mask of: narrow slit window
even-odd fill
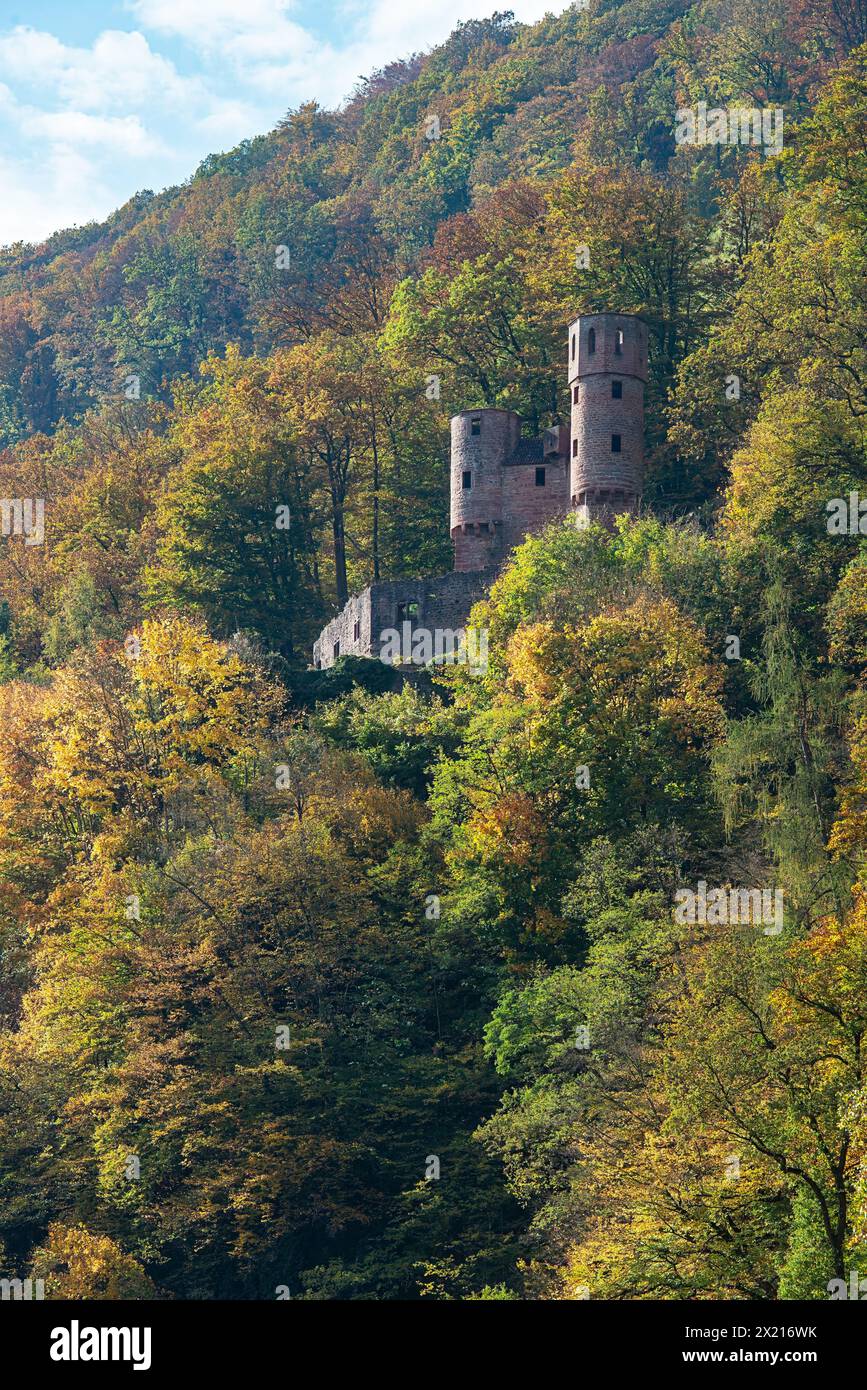
[[[611,452],[618,454],[622,452],[622,440],[620,434],[612,434],[611,439]]]
[[[462,490],[471,490],[472,486],[472,476],[471,471],[463,471],[462,476]]]
[[[622,330],[617,330],[615,336],[615,355],[622,355],[624,339],[624,335]]]
[[[333,644],[333,660],[339,658],[340,654],[340,642],[338,641]]]
[[[353,634],[355,642],[356,640],[357,642],[360,638],[361,627],[360,620],[356,620],[354,624],[354,630]]]
[[[574,439],[572,445],[572,456],[577,458],[578,450],[578,443],[577,439]]]
[[[579,386],[577,385],[573,387],[573,404],[577,404],[579,401]]]
[[[596,350],[596,332],[595,328],[591,327],[588,333],[588,354],[591,355],[595,354]]]
[[[573,334],[571,340],[571,357],[574,361],[576,354],[576,336],[577,335]]]
[[[545,487],[546,483],[546,471],[545,467],[536,467],[535,472],[535,483],[536,487]]]

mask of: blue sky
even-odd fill
[[[287,109],[311,98],[336,106],[362,74],[443,40],[459,21],[510,8],[525,22],[568,7],[563,0],[293,0],[0,0],[0,244],[39,240],[55,230],[101,218],[141,188],[160,189],[189,177],[203,157],[270,129]]]

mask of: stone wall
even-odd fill
[[[503,473],[503,546],[504,556],[526,539],[527,535],[538,533],[552,519],[565,515],[569,506],[569,476],[567,459],[557,456],[543,457],[540,450],[539,458],[529,463],[504,467]],[[537,486],[537,469],[543,470],[544,486]]]
[[[501,521],[487,523],[463,524],[452,529],[452,533],[455,572],[475,572],[499,567],[504,555],[503,526]]]
[[[341,655],[367,656],[372,654],[372,621],[371,588],[369,587],[350,598],[343,610],[324,627],[313,647],[313,664],[318,668],[328,668]]]
[[[411,623],[411,630],[456,631],[464,628],[473,604],[484,597],[492,581],[493,573],[454,573],[429,579],[414,579],[387,581],[374,584],[349,601],[342,612],[326,626],[314,646],[314,665],[324,669],[330,667],[339,655],[378,657],[383,645],[383,634],[394,628],[400,633],[405,622]],[[361,624],[358,638],[354,637],[356,622]],[[335,645],[340,642],[339,654],[335,655]]]

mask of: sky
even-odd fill
[[[459,22],[510,8],[525,23],[568,7],[561,0],[0,0],[0,245],[43,239],[53,231],[102,218],[142,188],[157,191],[188,178],[207,154],[230,149],[244,139],[269,131],[290,108],[313,98],[326,107],[339,104],[362,75],[442,41]]]

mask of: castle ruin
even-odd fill
[[[314,666],[327,669],[342,655],[379,657],[387,630],[457,631],[464,627],[472,605],[484,596],[513,549],[552,520],[573,513],[579,524],[597,521],[609,527],[618,513],[638,511],[642,492],[644,449],[644,390],[647,379],[648,337],[645,322],[631,314],[601,313],[579,317],[568,329],[568,369],[571,409],[570,426],[556,425],[536,439],[522,438],[520,415],[494,407],[461,412],[451,420],[451,534],[454,550],[454,572],[443,577],[376,582],[349,600],[342,612],[326,625],[313,647]]]

